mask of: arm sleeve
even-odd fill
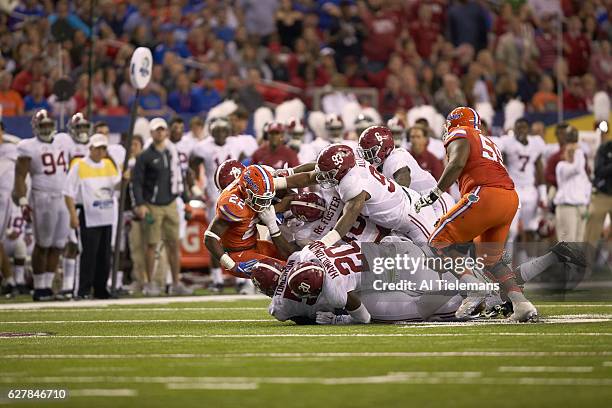
[[[133,170],[131,187],[132,185],[132,194],[135,202],[135,206],[143,205],[145,203],[143,193],[144,174],[145,164],[145,152],[143,152],[137,159]]]

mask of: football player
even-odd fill
[[[305,143],[304,137],[305,139],[306,128],[303,120],[293,117],[287,123],[287,132],[289,136],[289,140],[288,145],[297,152],[298,158],[300,163],[315,162],[317,153],[311,143]]]
[[[358,154],[379,170],[384,176],[395,181],[402,186],[409,188],[419,193],[429,192],[436,187],[436,180],[430,173],[420,167],[412,155],[405,149],[394,145],[393,133],[390,128],[382,126],[372,126],[364,131],[359,138]],[[438,219],[442,217],[455,203],[452,197],[447,193],[443,193],[442,198],[432,205]]]
[[[34,289],[33,300],[49,300],[53,298],[52,284],[61,253],[64,248],[69,232],[69,214],[63,199],[62,190],[65,183],[69,157],[65,147],[59,140],[55,140],[56,128],[55,122],[45,110],[38,110],[32,118],[32,127],[35,137],[22,140],[18,145],[18,157],[15,170],[15,183],[12,200],[21,208],[24,219],[29,220],[32,215],[34,229],[35,245],[32,256]],[[26,176],[31,175],[31,193],[29,199],[26,195]]]
[[[540,136],[529,135],[529,122],[524,118],[520,118],[514,124],[514,135],[502,136],[499,140],[500,149],[504,157],[504,162],[509,174],[513,181],[520,200],[520,208],[511,225],[509,241],[514,241],[519,229],[519,223],[524,234],[521,240],[532,243],[536,238],[536,233],[539,223],[538,206],[547,207],[547,190],[544,177],[544,169],[542,161],[542,156],[546,148],[546,144]]]
[[[30,290],[26,287],[25,272],[25,265],[27,256],[31,255],[33,247],[33,241],[31,225],[23,219],[20,208],[11,202],[12,213],[8,223],[8,227],[2,243],[5,255],[5,261],[8,262],[12,257],[13,263],[13,272],[15,288],[18,294],[28,294]]]
[[[69,120],[67,126],[68,134],[64,133],[59,133],[54,136],[65,147],[68,157],[69,163],[72,164],[75,159],[86,157],[89,153],[89,140],[92,130],[92,125],[81,112],[77,112]],[[70,229],[70,233],[66,245],[64,252],[63,265],[63,273],[62,290],[58,292],[57,297],[62,300],[67,300],[72,298],[75,285],[75,279],[77,264],[76,260],[79,249],[79,243],[76,229]]]
[[[369,116],[364,114],[359,114],[355,120],[354,121],[354,125],[356,137],[358,139],[363,132],[368,128],[375,125],[375,123],[373,119]]]
[[[406,235],[414,241],[420,243],[426,243],[436,218],[433,208],[428,213],[416,214],[411,203],[418,199],[418,193],[402,187],[382,174],[366,161],[357,157],[349,146],[341,144],[332,144],[323,150],[318,156],[315,171],[300,173],[284,178],[275,178],[275,184],[278,189],[306,187],[317,184],[324,188],[334,188],[344,204],[344,212],[333,227],[320,241],[326,246],[333,245],[349,232],[360,214],[380,226]]]
[[[501,285],[502,293],[512,301],[514,313],[509,319],[513,321],[527,321],[537,318],[537,311],[533,304],[525,298],[513,272],[501,259],[510,226],[518,208],[519,200],[512,181],[504,165],[500,151],[494,143],[480,132],[480,117],[473,109],[466,107],[457,107],[447,116],[445,142],[449,161],[436,187],[430,193],[422,195],[415,206],[417,212],[433,204],[458,179],[462,196],[461,200],[441,218],[429,241],[433,248],[448,255],[457,256],[454,246],[474,241],[478,243],[476,247],[476,256],[484,260],[487,271],[493,275]],[[467,296],[458,312],[458,316],[470,314],[483,300],[483,295]],[[468,272],[461,275],[464,282],[479,282],[476,278]]]
[[[275,245],[270,242],[257,239],[257,223],[262,220],[270,230],[271,236],[275,243],[281,234],[276,222],[276,217],[272,204],[275,192],[272,174],[260,165],[247,166],[238,179],[224,189],[216,203],[216,214],[205,233],[204,241],[212,256],[227,271],[233,275],[242,278],[248,278],[250,269],[258,259],[265,257],[280,258]]]
[[[406,149],[408,144],[406,138],[406,127],[404,121],[400,118],[396,116],[388,120],[387,127],[391,130],[393,137],[394,144],[396,148],[402,148]]]
[[[0,174],[2,174],[0,181],[0,237],[4,237],[7,226],[11,216],[11,210],[13,206],[11,199],[11,192],[14,184],[15,172],[15,164],[17,160],[17,144],[5,136],[2,122],[0,120]],[[0,244],[0,261],[7,261],[6,255]],[[12,281],[8,283],[15,289],[16,283]]]

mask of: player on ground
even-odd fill
[[[216,205],[216,214],[205,234],[205,243],[213,258],[220,262],[221,266],[235,277],[248,278],[249,270],[257,260],[266,257],[279,258],[275,245],[270,242],[257,239],[257,223],[261,220],[269,226],[271,237],[276,241],[281,234],[278,228],[272,202],[275,194],[275,190],[272,175],[269,171],[258,165],[253,165],[246,168],[238,179],[222,191]],[[265,214],[269,217],[264,222]]]
[[[542,156],[546,148],[544,140],[539,136],[529,135],[530,124],[526,119],[522,118],[515,121],[514,136],[509,135],[501,137],[499,141],[500,149],[504,157],[504,162],[513,181],[520,200],[520,208],[511,226],[509,241],[514,241],[519,229],[524,232],[522,240],[528,242],[532,242],[536,239],[535,235],[539,225],[538,212],[538,205],[547,206],[547,191],[544,176],[544,168],[542,162]]]
[[[391,129],[384,126],[371,126],[360,135],[358,153],[386,177],[395,181],[402,186],[407,187],[419,193],[429,192],[436,187],[436,180],[430,173],[420,167],[414,158],[406,149],[395,147]],[[443,193],[442,198],[432,205],[438,219],[444,214],[456,203],[448,193]]]
[[[35,137],[22,140],[18,145],[18,155],[13,196],[14,202],[21,207],[25,219],[29,220],[32,212],[35,242],[35,246],[32,256],[32,262],[34,286],[33,300],[49,300],[53,298],[52,284],[61,254],[69,234],[69,213],[63,201],[62,189],[65,183],[69,157],[63,145],[55,139],[55,123],[46,110],[40,110],[32,117],[32,127]],[[29,200],[26,194],[26,176],[31,175],[31,192]]]
[[[327,147],[319,154],[315,170],[310,172],[295,174],[286,178],[276,178],[275,182],[278,189],[307,187],[318,183],[323,188],[334,188],[344,204],[344,212],[335,225],[320,241],[327,247],[334,244],[349,232],[360,214],[366,217],[379,226],[405,234],[414,241],[422,243],[426,242],[430,233],[429,225],[433,226],[436,218],[434,212],[431,208],[428,213],[416,214],[412,207],[412,200],[418,199],[418,194],[405,189],[383,175],[363,159],[357,158],[351,147],[341,144],[334,144]],[[409,196],[414,193],[414,197]]]
[[[479,130],[480,118],[472,108],[458,107],[447,116],[445,142],[449,161],[436,187],[431,193],[422,195],[414,208],[418,211],[430,206],[442,196],[442,192],[446,190],[457,180],[463,197],[439,222],[429,241],[432,246],[443,253],[457,255],[451,246],[476,242],[476,255],[484,260],[486,268],[500,283],[502,294],[508,296],[512,302],[514,311],[510,319],[514,321],[527,321],[537,317],[537,310],[524,296],[512,270],[501,260],[510,225],[516,213],[519,202],[513,183],[504,166],[501,154],[495,144]],[[483,299],[483,296],[468,296],[458,311],[458,315],[471,313]],[[465,281],[478,281],[472,274],[465,273],[460,277]]]

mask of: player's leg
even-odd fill
[[[34,300],[53,300],[53,293],[51,287],[53,276],[44,275],[47,269],[47,262],[48,252],[53,242],[53,230],[54,226],[50,203],[49,196],[43,193],[32,191],[32,222],[35,245],[32,254],[32,274],[34,290],[33,297]]]
[[[3,243],[0,242],[0,264],[2,279],[2,294],[6,294],[12,297],[18,294],[16,282],[11,269],[10,260],[5,251]]]
[[[69,213],[67,208],[61,196],[54,197],[51,203],[54,226],[53,231],[53,239],[51,247],[47,253],[47,268],[46,273],[48,278],[52,282],[58,270],[60,257],[64,251],[70,234]],[[59,299],[65,299],[71,297],[74,285],[74,270],[71,270],[71,276],[62,276],[66,282],[62,281],[62,289],[67,288]]]
[[[77,233],[75,229],[70,229],[68,240],[65,247],[62,267],[63,271],[62,288],[58,295],[61,298],[68,299],[72,297],[75,285],[75,278],[77,266],[77,259],[79,248]]]
[[[27,246],[22,235],[12,242],[12,250],[6,255],[13,258],[13,268],[16,285],[18,290],[20,294],[26,294],[30,292],[26,286],[25,273],[25,266],[27,255]]]
[[[159,295],[159,288],[153,281],[153,277],[156,261],[156,250],[161,241],[162,235],[161,220],[162,222],[162,215],[157,206],[151,205],[147,205],[148,208],[151,215],[149,218],[150,221],[144,220],[144,224],[143,233],[145,245],[145,260],[147,279],[149,283],[143,290],[143,294],[151,296],[155,296]]]

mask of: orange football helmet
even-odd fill
[[[271,205],[275,194],[275,190],[272,173],[260,165],[250,165],[241,174],[238,184],[246,204],[252,209],[257,212],[261,212]]]
[[[473,109],[468,107],[457,107],[451,111],[447,117],[445,127],[447,132],[450,132],[453,128],[462,126],[467,127],[472,127],[480,130],[481,122],[480,117],[477,112]]]

